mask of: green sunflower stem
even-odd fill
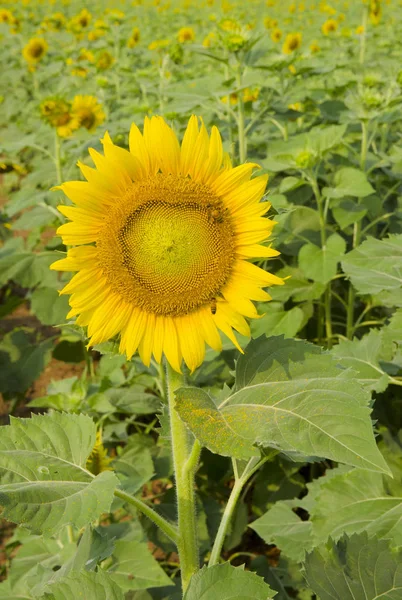
[[[59,135],[58,135],[56,130],[55,130],[54,159],[55,164],[56,168],[57,182],[60,186],[63,182],[61,164],[61,143]]]
[[[247,141],[245,123],[245,108],[243,98],[242,91],[243,90],[239,89],[238,96],[238,126],[239,148],[239,161],[241,165],[246,161],[247,157]],[[242,87],[242,66],[243,65],[239,64],[236,80],[238,89]]]
[[[360,40],[360,45],[359,62],[362,66],[365,62],[366,42],[366,34],[368,22],[369,10],[369,5],[363,7],[363,14],[362,21],[361,25],[363,29]]]
[[[184,385],[184,377],[175,371],[167,364],[167,379],[171,437],[176,488],[178,519],[178,551],[180,560],[183,594],[186,590],[192,576],[199,568],[199,561],[196,525],[196,511],[194,487],[194,475],[198,465],[200,450],[198,442],[191,448],[189,431],[179,416],[175,408],[175,391]]]

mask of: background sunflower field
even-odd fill
[[[113,491],[117,480],[125,492],[138,497],[167,519],[176,518],[172,465],[165,407],[164,376],[156,363],[146,368],[136,356],[130,362],[118,353],[118,340],[87,348],[86,331],[67,318],[68,298],[59,294],[71,275],[48,269],[67,250],[55,232],[66,220],[55,207],[69,203],[57,186],[67,179],[80,179],[77,161],[90,165],[87,148],[101,149],[106,130],[115,144],[127,148],[130,123],[142,124],[146,115],[162,115],[181,138],[191,114],[200,115],[208,128],[217,125],[234,166],[247,161],[261,165],[258,174],[270,175],[266,196],[276,223],[271,241],[281,255],[257,263],[287,282],[269,290],[272,300],[257,307],[262,317],[251,322],[251,341],[239,335],[245,358],[226,340],[221,354],[208,348],[205,362],[192,375],[199,395],[181,406],[181,417],[204,447],[196,476],[198,533],[202,563],[206,565],[226,502],[235,486],[230,455],[242,466],[246,455],[239,450],[231,454],[232,432],[207,427],[206,392],[223,404],[233,391],[270,381],[271,391],[299,421],[281,429],[265,456],[265,465],[249,479],[239,498],[223,549],[223,561],[190,585],[185,600],[261,599],[346,600],[402,599],[402,0],[132,0],[78,2],[74,0],[13,0],[0,5],[1,78],[0,85],[0,411],[3,432],[0,436],[0,505],[4,508],[0,554],[0,599],[19,600],[59,599],[180,600],[179,559],[172,541]],[[317,454],[306,423],[314,409],[322,431]],[[373,421],[377,447],[366,451],[366,425],[353,403]],[[53,480],[47,463],[49,453],[71,469]],[[265,421],[255,436],[261,446],[272,424]],[[14,452],[18,439],[31,454],[29,460]],[[305,394],[306,406],[296,410],[292,399]],[[62,484],[77,486],[69,497]],[[95,478],[86,481],[83,468]]]

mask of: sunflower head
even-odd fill
[[[45,39],[41,38],[33,38],[28,41],[22,52],[25,59],[28,63],[33,64],[37,63],[43,58],[46,53],[48,49],[48,45]]]
[[[6,9],[0,9],[0,23],[5,23],[10,25],[13,24],[14,20],[14,16],[12,12],[10,10]]]
[[[72,104],[72,114],[79,120],[80,126],[92,132],[105,120],[105,114],[101,105],[95,97],[90,95],[78,95],[74,97]]]
[[[140,39],[140,31],[138,27],[135,27],[132,31],[131,35],[127,42],[127,46],[130,48],[134,48],[139,43]]]
[[[370,0],[369,10],[369,14],[370,20],[373,25],[378,25],[381,19],[382,13],[382,11],[381,0]]]
[[[177,39],[179,43],[185,43],[194,41],[195,37],[195,34],[193,28],[189,27],[184,27],[179,30],[179,31],[177,35]]]
[[[291,33],[286,36],[286,37],[282,50],[284,54],[291,54],[300,48],[302,40],[302,34],[300,33]]]
[[[322,26],[322,33],[327,36],[336,31],[338,27],[338,23],[335,19],[331,18],[332,19],[327,19]]]
[[[41,117],[50,125],[55,128],[60,137],[69,137],[72,133],[74,131],[78,129],[80,125],[80,121],[72,112],[72,108],[70,103],[58,97],[50,97],[43,101],[40,106]]]
[[[96,65],[97,69],[102,71],[108,69],[114,64],[115,60],[113,56],[106,50],[100,53],[96,61]]]
[[[77,323],[87,327],[91,346],[120,334],[120,352],[130,357],[138,350],[144,363],[149,366],[152,354],[159,363],[163,353],[174,368],[179,371],[183,359],[192,371],[203,362],[206,343],[218,352],[222,348],[221,331],[240,349],[233,330],[249,336],[249,327],[245,317],[258,317],[253,300],[269,300],[270,296],[261,288],[277,284],[283,284],[283,280],[254,265],[250,260],[277,256],[277,251],[260,244],[269,237],[274,223],[265,217],[270,205],[260,201],[265,191],[267,176],[251,177],[256,164],[246,164],[233,168],[223,150],[219,131],[214,127],[209,137],[206,127],[193,116],[190,120],[181,145],[172,130],[161,117],[146,118],[143,135],[134,124],[130,132],[130,151],[115,146],[107,133],[103,140],[104,155],[90,149],[96,169],[79,164],[86,181],[67,182],[60,187],[76,206],[62,206],[58,209],[71,220],[57,230],[66,245],[73,246],[65,258],[53,264],[52,269],[78,272],[60,293],[71,294],[69,317],[77,316]]]
[[[281,40],[282,36],[282,31],[278,28],[276,28],[272,31],[271,36],[271,40],[276,43],[277,43]]]

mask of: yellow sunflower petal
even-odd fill
[[[143,136],[140,131],[138,127],[133,123],[131,126],[129,137],[129,144],[130,152],[139,163],[141,165],[142,171],[141,179],[143,179],[150,175],[150,160],[148,152]]]
[[[179,344],[177,328],[174,319],[167,317],[165,321],[165,333],[163,350],[166,357],[171,366],[178,372],[181,372],[182,355]]]
[[[131,153],[126,150],[115,145],[113,143],[108,132],[106,132],[102,141],[106,160],[110,160],[118,165],[122,165],[132,180],[134,181],[146,178],[146,171],[138,159]]]

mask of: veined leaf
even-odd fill
[[[116,542],[116,546],[112,556],[114,560],[114,564],[108,571],[110,578],[124,590],[136,590],[145,589],[153,587],[173,586],[172,581],[151,554],[146,543],[137,541],[126,541],[120,540]]]
[[[299,265],[305,276],[315,282],[326,284],[337,274],[337,266],[345,252],[346,246],[345,240],[339,234],[333,234],[328,239],[325,247],[321,248],[313,244],[305,244],[301,249],[299,255]]]
[[[365,197],[376,192],[369,182],[365,173],[358,169],[351,167],[343,167],[336,172],[334,178],[335,187],[330,188],[324,186],[322,194],[330,198],[342,198],[346,196]]]
[[[260,518],[253,522],[250,527],[257,532],[259,536],[269,544],[274,543],[289,558],[298,562],[303,559],[305,552],[313,549],[312,528],[312,523],[309,521],[303,521],[294,513],[289,505],[285,502],[278,502],[266,513]]]
[[[103,571],[100,569],[97,573],[84,571],[80,573],[73,573],[48,586],[46,592],[42,598],[45,600],[77,600],[77,598],[82,598],[86,600],[124,600],[124,593],[112,579]]]
[[[321,600],[386,600],[399,600],[402,596],[402,552],[391,551],[386,541],[373,539],[368,540],[366,533],[349,538],[345,536],[336,544],[331,540],[325,545],[315,549],[312,553],[307,556],[305,563],[305,575],[308,583]]]
[[[88,416],[59,413],[48,415],[33,415],[31,419],[11,419],[11,425],[1,427],[0,440],[0,504],[4,507],[3,516],[12,521],[26,526],[34,531],[51,535],[70,522],[79,528],[89,523],[110,509],[114,490],[118,482],[116,476],[111,472],[105,472],[94,478],[85,467],[87,459],[95,443],[96,428],[94,422]]]
[[[383,291],[390,291],[399,290],[402,285],[402,234],[390,235],[387,239],[380,240],[373,238],[369,238],[356,248],[344,256],[342,263],[342,267],[347,276],[351,279],[353,285],[360,294],[376,294]]]
[[[210,567],[205,567],[193,576],[183,600],[269,600],[277,594],[263,580],[254,573],[246,571],[239,567],[235,568],[228,563],[224,563]]]
[[[339,367],[329,354],[321,352],[319,347],[303,342],[279,337],[252,341],[247,348],[246,354],[239,359],[236,369],[236,391],[217,407],[205,391],[193,388],[183,388],[177,391],[177,410],[199,441],[214,452],[245,459],[256,454],[258,445],[273,447],[285,452],[296,452],[308,456],[326,457],[334,460],[374,471],[389,473],[388,468],[375,443],[368,405],[370,397],[356,381],[353,373]]]
[[[347,340],[341,340],[339,344],[334,347],[331,353],[337,358],[342,366],[351,368],[358,373],[358,378],[361,384],[371,390],[378,392],[382,392],[387,388],[389,380],[388,374],[384,372],[379,363],[379,358],[381,354],[383,345],[383,339],[382,332],[375,330],[370,330],[372,331],[361,339]]]

